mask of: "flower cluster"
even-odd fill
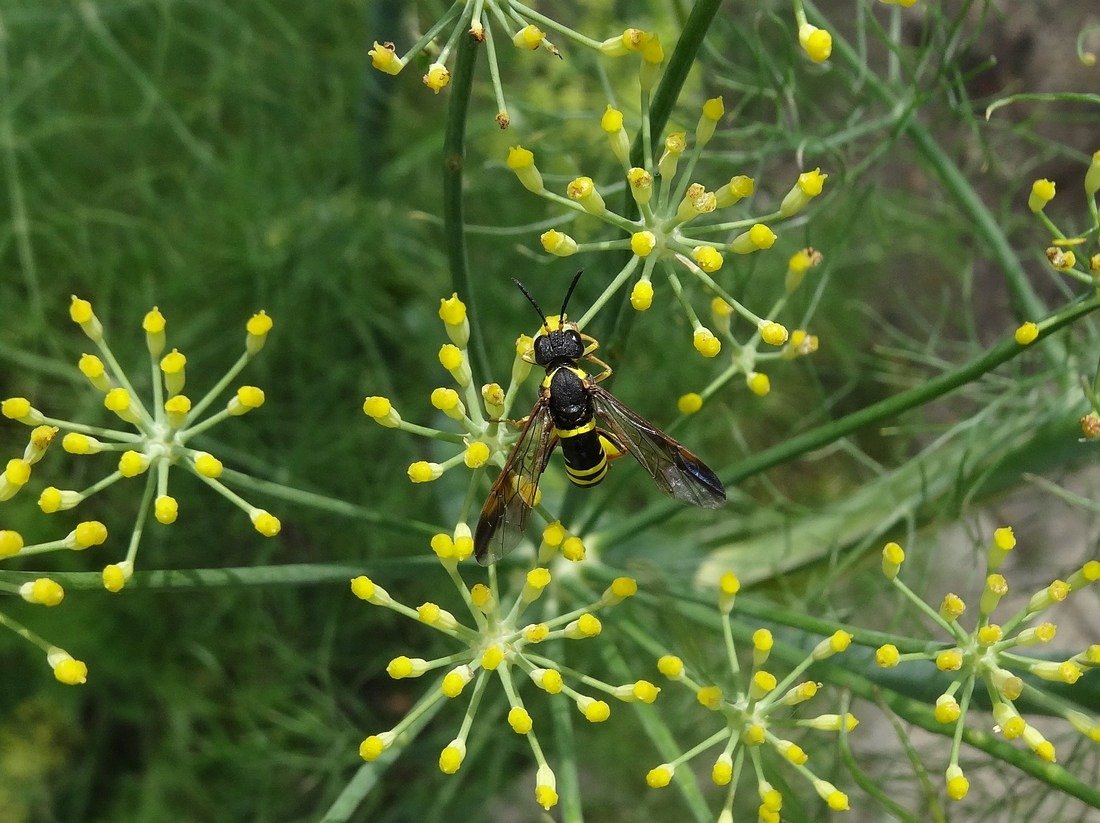
[[[422,79],[423,83],[436,94],[449,85],[451,78],[448,63],[464,30],[473,40],[486,46],[490,74],[497,104],[496,122],[503,129],[510,125],[510,117],[504,96],[496,50],[494,24],[509,37],[515,48],[527,51],[544,50],[560,58],[562,54],[547,35],[547,30],[560,35],[578,46],[590,49],[605,56],[617,57],[632,53],[654,56],[659,64],[662,52],[657,36],[631,27],[621,34],[601,41],[589,37],[515,0],[457,0],[403,55],[398,56],[394,43],[376,41],[369,52],[374,68],[387,74],[398,75],[417,54],[430,51],[434,56]],[[450,30],[442,49],[434,44],[436,37]]]
[[[897,577],[906,554],[897,543],[887,543],[882,554],[882,572],[903,595],[951,638],[950,644],[934,652],[902,653],[891,643],[876,650],[876,664],[888,668],[913,660],[929,660],[954,679],[935,704],[935,718],[944,725],[955,724],[954,738],[945,778],[948,797],[959,801],[969,792],[969,782],[958,763],[963,729],[975,690],[982,687],[990,698],[996,728],[1008,740],[1020,738],[1042,761],[1055,762],[1055,747],[1016,710],[1015,701],[1022,697],[1065,718],[1080,732],[1095,741],[1100,741],[1100,722],[1023,680],[1021,672],[1046,681],[1071,684],[1077,681],[1087,669],[1100,666],[1100,644],[1062,661],[1027,656],[1021,650],[1050,642],[1057,632],[1054,622],[1037,622],[1051,607],[1064,600],[1072,593],[1100,579],[1100,561],[1090,561],[1066,580],[1056,580],[1033,594],[1025,605],[1003,623],[991,622],[992,614],[1008,590],[1007,580],[997,571],[1016,543],[1012,528],[997,528],[986,555],[987,573],[973,630],[967,631],[958,623],[968,606],[954,593],[947,594],[937,610],[926,603]]]
[[[1045,252],[1047,260],[1054,269],[1071,278],[1088,285],[1100,292],[1100,224],[1100,210],[1096,198],[1100,190],[1100,150],[1092,155],[1090,164],[1084,175],[1083,186],[1092,227],[1078,235],[1068,236],[1045,214],[1045,208],[1056,196],[1056,187],[1053,181],[1046,179],[1034,180],[1028,199],[1028,206],[1050,233],[1052,240]],[[1084,393],[1092,409],[1079,420],[1084,440],[1100,439],[1100,364],[1091,386],[1087,379],[1083,379]],[[1092,235],[1093,252],[1089,254],[1078,253]],[[1021,343],[1020,332],[1027,326],[1035,327],[1037,336],[1038,328],[1035,323],[1026,323],[1017,331],[1016,340]]]
[[[10,397],[0,404],[2,416],[32,427],[31,442],[22,458],[10,460],[0,484],[0,500],[11,498],[30,478],[32,466],[41,458],[47,446],[60,432],[62,449],[73,455],[117,454],[116,468],[82,491],[46,486],[38,498],[38,507],[47,514],[68,510],[120,481],[146,475],[126,558],[103,569],[103,584],[110,592],[120,591],[132,575],[141,538],[150,508],[159,524],[172,524],[179,516],[179,502],[169,492],[170,469],[181,465],[244,511],[258,532],[268,537],[278,534],[281,522],[272,514],[247,502],[220,480],[226,470],[216,456],[190,446],[192,439],[230,417],[238,417],[260,407],[266,398],[260,387],[240,385],[223,408],[201,420],[203,414],[264,345],[273,321],[262,311],[246,322],[245,352],[213,386],[195,403],[185,393],[187,357],[176,348],[166,353],[166,319],[156,307],[146,314],[142,324],[150,357],[152,398],[144,403],[107,344],[101,323],[89,301],[73,296],[69,314],[95,346],[97,353],[83,353],[76,366],[98,394],[104,407],[131,429],[116,429],[48,416],[24,397]],[[0,532],[0,556],[25,555],[63,549],[81,550],[105,542],[107,529],[97,521],[82,522],[63,539],[24,547],[22,537],[13,531]]]
[[[574,213],[591,215],[626,235],[621,239],[584,243],[555,228],[541,234],[541,245],[548,254],[565,257],[583,252],[628,251],[631,256],[579,324],[583,326],[625,283],[633,281],[629,303],[640,312],[652,307],[655,291],[652,274],[659,268],[692,327],[692,346],[706,358],[717,357],[726,341],[732,352],[728,370],[705,392],[685,397],[682,411],[696,411],[704,398],[737,374],[743,374],[750,390],[761,397],[769,392],[770,380],[758,367],[761,362],[810,354],[817,349],[818,338],[799,328],[791,332],[777,320],[791,294],[802,282],[807,272],[822,261],[822,255],[811,247],[795,253],[788,262],[784,294],[760,316],[730,294],[714,277],[726,261],[726,255],[750,255],[772,247],[778,237],[769,224],[788,220],[803,211],[822,191],[827,175],[816,169],[802,173],[776,209],[769,213],[718,222],[705,221],[753,195],[757,183],[746,175],[736,175],[713,190],[693,180],[697,164],[725,112],[721,97],[705,101],[690,150],[686,131],[667,134],[660,155],[655,155],[649,117],[648,86],[643,72],[641,112],[642,166],[632,166],[631,145],[623,112],[609,104],[599,123],[613,155],[620,162],[638,217],[612,211],[593,179],[584,175],[570,181],[564,196],[546,189],[532,151],[519,145],[510,150],[506,163],[526,189]],[[709,296],[714,329],[702,323],[691,300],[692,284]],[[732,322],[735,313],[752,327],[747,339],[737,341]],[[681,282],[681,273],[687,273],[690,283]]]
[[[780,735],[783,726],[831,732],[852,731],[859,721],[851,714],[824,714],[804,719],[789,719],[789,710],[815,697],[821,684],[799,678],[816,661],[824,660],[848,648],[852,636],[841,629],[819,643],[805,659],[780,680],[765,667],[774,643],[771,631],[761,628],[754,632],[751,669],[743,672],[734,644],[730,616],[741,583],[732,572],[726,572],[719,581],[719,609],[724,618],[722,622],[729,668],[737,689],[731,694],[716,685],[704,685],[691,675],[681,658],[670,654],[657,660],[659,672],[691,689],[700,704],[721,716],[725,725],[672,761],[651,768],[645,779],[649,787],[662,788],[670,783],[676,769],[711,747],[723,746],[710,773],[715,784],[729,788],[719,821],[731,822],[734,794],[747,755],[752,766],[761,803],[758,812],[761,823],[779,823],[783,796],[765,777],[762,749],[768,746],[807,780],[832,811],[848,810],[848,797],[828,781],[817,777],[807,765],[808,755],[799,744]]]
[[[458,772],[466,753],[467,740],[489,684],[495,677],[500,682],[508,708],[506,719],[514,733],[526,736],[537,765],[535,800],[546,810],[557,804],[556,780],[534,730],[534,721],[519,692],[527,680],[549,695],[561,695],[572,701],[586,720],[596,724],[607,720],[612,710],[604,697],[626,702],[653,702],[660,690],[645,679],[617,686],[562,666],[534,648],[551,640],[581,640],[598,636],[603,627],[595,612],[617,604],[637,593],[635,580],[625,577],[616,578],[597,600],[558,616],[532,615],[551,582],[551,571],[544,565],[534,565],[526,574],[518,590],[506,596],[498,583],[495,565],[488,568],[488,582],[468,586],[458,570],[458,564],[472,555],[473,540],[469,529],[463,522],[451,534],[437,533],[430,545],[454,585],[470,618],[464,622],[432,601],[413,607],[403,604],[366,576],[351,580],[351,589],[357,597],[430,626],[460,645],[457,652],[431,661],[402,655],[391,659],[386,672],[394,679],[417,677],[436,670],[443,673],[437,685],[392,729],[367,736],[360,745],[360,755],[369,762],[400,742],[421,715],[444,698],[455,700],[470,686],[470,696],[464,718],[455,738],[441,751],[438,766],[445,775]],[[545,542],[560,542],[564,536],[559,523],[548,526]],[[598,698],[581,690],[582,686],[603,694]]]

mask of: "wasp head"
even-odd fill
[[[535,361],[538,365],[545,367],[557,361],[576,361],[584,355],[584,344],[575,323],[568,322],[564,315],[553,315],[547,318],[533,342]]]

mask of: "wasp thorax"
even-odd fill
[[[584,345],[574,324],[567,323],[562,326],[552,327],[550,331],[543,330],[535,339],[533,344],[536,363],[545,367],[559,361],[576,361],[584,355]]]

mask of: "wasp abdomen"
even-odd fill
[[[569,478],[575,485],[590,486],[599,483],[607,473],[608,465],[607,456],[596,427],[595,415],[589,393],[584,384],[584,372],[573,367],[560,367],[551,373],[546,382],[549,393],[549,410],[554,423],[554,431],[559,439]]]

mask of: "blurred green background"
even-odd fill
[[[449,382],[434,356],[443,339],[437,300],[452,293],[441,236],[441,146],[448,95],[427,92],[415,64],[395,79],[372,72],[366,52],[374,39],[410,42],[409,4],[397,2],[5,1],[0,18],[0,396],[23,395],[59,418],[107,421],[74,365],[89,343],[67,317],[70,293],[91,299],[121,362],[142,386],[148,375],[140,318],[155,303],[168,319],[169,344],[188,353],[188,382],[209,387],[239,354],[246,317],[262,307],[276,319],[267,347],[241,378],[266,389],[263,409],[217,427],[204,442],[232,468],[391,514],[446,526],[460,486],[410,487],[407,463],[432,457],[425,443],[375,426],[359,411],[364,394],[387,394],[410,421],[431,421],[430,390]],[[1055,135],[1042,108],[979,119],[988,99],[1040,83],[1032,56],[1044,43],[1020,34],[1017,22],[974,4],[915,10],[896,31],[904,68],[896,76],[873,17],[838,2],[839,33],[863,47],[862,61],[895,96],[881,96],[843,60],[816,68],[799,55],[790,7],[730,2],[720,12],[672,124],[692,129],[702,98],[722,93],[730,113],[698,175],[713,188],[737,172],[758,177],[760,205],[778,202],[800,168],[821,167],[831,175],[820,208],[788,227],[772,256],[729,261],[723,274],[750,306],[763,306],[779,292],[787,255],[809,243],[825,252],[826,264],[794,300],[788,326],[809,315],[823,346],[815,358],[774,367],[771,396],[760,401],[735,382],[707,406],[690,440],[718,466],[922,381],[1015,328],[1010,296],[986,242],[905,128],[918,119],[976,187],[1024,260],[1037,294],[1054,307],[1068,290],[1042,266],[1043,237],[1023,207],[1032,178],[1048,175],[1068,191],[1078,184],[1097,121],[1066,114]],[[54,682],[37,649],[0,631],[0,820],[295,820],[317,818],[352,776],[362,734],[393,726],[425,686],[386,678],[385,661],[412,649],[425,658],[439,651],[418,627],[356,601],[340,586],[72,592],[63,607],[47,612],[7,597],[5,611],[90,664],[88,685],[74,689]],[[516,334],[533,331],[533,313],[507,279],[517,275],[551,306],[577,267],[589,271],[573,304],[586,305],[618,267],[612,255],[549,261],[536,248],[541,222],[559,214],[520,188],[502,162],[509,145],[531,146],[552,189],[580,173],[610,183],[618,173],[597,124],[611,88],[637,127],[633,66],[596,58],[568,47],[566,61],[501,49],[513,128],[499,132],[484,64],[479,64],[469,127],[465,203],[479,315],[472,318],[499,381],[506,382]],[[426,556],[424,536],[249,494],[284,522],[278,538],[264,541],[232,505],[187,478],[173,481],[182,516],[171,528],[149,525],[138,568],[179,569],[294,563],[340,563],[367,568],[408,603],[441,596],[439,570],[406,559]],[[509,737],[455,788],[433,766],[458,719],[448,715],[397,762],[358,820],[418,820],[449,802],[447,817],[529,819],[530,757]],[[781,470],[739,501],[783,510],[829,501],[918,452],[946,419],[969,415],[990,401],[988,386],[896,432],[863,431],[833,460]],[[0,506],[0,524],[38,540],[55,538],[79,519],[101,518],[113,533],[108,546],[78,555],[8,562],[5,569],[96,570],[122,555],[140,492],[121,484],[73,511],[45,518],[32,505],[43,484],[79,488],[106,473],[107,462],[69,457],[55,447],[18,499]],[[611,351],[616,393],[662,426],[675,419],[677,396],[706,384],[714,369],[690,350],[690,326],[667,303],[638,318]],[[592,820],[676,813],[668,797],[637,798],[639,764],[621,762],[640,732],[584,730],[579,743],[591,773]],[[544,2],[539,9],[598,38],[630,24],[662,31],[670,50],[690,3]],[[4,420],[0,456],[20,453],[27,430]],[[1047,65],[1042,83],[1077,83],[1067,50],[1064,78]],[[1084,212],[1060,201],[1051,210],[1072,225]],[[598,225],[581,220],[568,228],[579,239],[597,235]],[[1001,372],[1011,381],[1041,368],[1039,360]],[[1005,412],[1020,415],[1038,399],[1021,395]],[[598,337],[611,327],[609,310],[593,328]],[[503,811],[518,794],[519,818]]]

